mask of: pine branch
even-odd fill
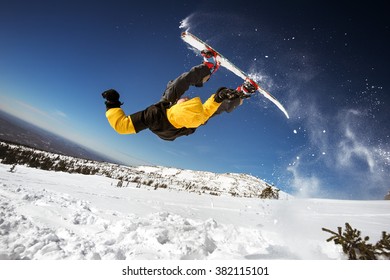
[[[326,240],[328,242],[333,241],[337,245],[341,245],[344,253],[347,255],[350,260],[374,260],[378,259],[378,257],[390,259],[390,235],[385,232],[382,233],[382,239],[374,245],[368,243],[369,237],[367,236],[363,238],[361,236],[361,232],[358,230],[351,227],[349,223],[346,223],[344,233],[341,227],[339,227],[337,232],[324,228],[322,230],[331,234],[332,236]]]

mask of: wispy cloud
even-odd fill
[[[382,147],[373,140],[367,129],[370,125],[369,120],[365,119],[364,113],[356,109],[340,110],[336,117],[320,110],[314,101],[306,105],[306,110],[300,113],[308,140],[307,145],[296,156],[293,160],[294,163],[287,168],[292,177],[290,184],[299,195],[314,196],[321,196],[327,193],[329,196],[340,195],[347,197],[374,198],[387,192],[389,176],[389,154],[388,147]],[[336,186],[329,183],[330,177],[337,178],[340,185]],[[304,158],[307,160],[299,160]]]
[[[50,111],[46,111],[42,109],[20,100],[15,99],[10,97],[7,97],[2,100],[0,109],[8,113],[24,120],[35,125],[53,132],[62,135],[63,129],[59,129],[65,125],[64,120],[68,117],[65,113],[59,110]]]
[[[46,110],[23,101],[5,95],[0,98],[1,103],[0,108],[2,110],[27,122],[52,132],[62,136],[69,139],[75,137],[75,133],[69,128],[71,127],[67,121],[67,114],[62,111],[57,109],[53,110]]]
[[[348,126],[344,132],[344,138],[339,141],[338,147],[337,162],[341,167],[346,168],[353,167],[355,161],[359,160],[366,164],[370,173],[374,173],[376,168],[375,154],[374,152],[375,148],[366,146],[366,145],[359,141],[355,133]]]
[[[38,108],[17,99],[12,98],[8,96],[4,95],[5,96],[1,96],[0,109],[10,114],[17,116],[30,122],[34,120],[34,116],[43,118],[47,119],[51,119],[52,117],[46,112]]]
[[[62,111],[57,109],[57,110],[54,111],[54,115],[57,116],[61,117],[62,118],[68,118],[67,114]]]
[[[332,94],[338,94],[333,86],[317,84],[316,88],[309,86],[321,72],[315,65],[315,58],[309,54],[302,54],[296,53],[290,57],[281,57],[279,65],[289,65],[290,70],[279,69],[281,73],[288,72],[283,79],[278,76],[270,77],[259,74],[259,79],[263,79],[263,84],[268,86],[276,96],[285,97],[285,104],[290,115],[292,125],[296,124],[295,133],[302,137],[303,145],[290,160],[290,164],[286,170],[290,180],[286,183],[298,194],[304,196],[336,196],[368,198],[379,197],[381,193],[387,193],[390,179],[390,166],[389,162],[390,144],[387,139],[375,139],[378,126],[374,129],[374,111],[370,108],[379,103],[377,99],[378,93],[364,91],[363,96],[377,96],[371,100],[374,105],[366,104],[370,101],[361,97],[365,103],[360,106],[356,103],[350,102],[342,107],[336,102],[331,101],[331,94],[324,95],[326,87],[333,90]],[[260,98],[256,104],[260,106],[264,106]],[[251,68],[256,75],[256,67]],[[342,96],[346,96],[341,92],[337,92]]]
[[[355,109],[345,111],[343,118],[345,121],[339,126],[342,133],[342,137],[339,142],[336,158],[337,167],[342,170],[349,173],[360,181],[360,184],[355,186],[362,192],[372,193],[374,191],[379,191],[384,194],[389,188],[388,182],[390,178],[389,173],[390,169],[389,160],[389,156],[390,152],[388,144],[383,144],[370,133],[370,129],[374,124],[370,122],[365,113]]]

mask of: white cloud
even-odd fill
[[[376,168],[376,162],[374,158],[375,156],[374,149],[371,147],[369,147],[362,143],[351,129],[350,127],[346,127],[343,138],[338,145],[337,162],[340,166],[346,168],[354,166],[354,161],[358,158],[362,161],[368,165],[370,173],[374,173]]]
[[[57,109],[57,110],[54,111],[54,115],[58,116],[62,118],[68,118],[67,114],[62,111],[61,111]]]

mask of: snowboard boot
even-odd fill
[[[217,103],[221,103],[226,100],[232,100],[240,98],[240,93],[237,91],[236,90],[223,87],[222,87],[218,89],[214,97],[214,99]]]
[[[220,87],[214,96],[214,100],[219,103],[221,103],[216,112],[212,115],[213,117],[220,114],[224,112],[230,113],[238,107],[243,104],[243,98],[241,97],[242,93],[235,90],[236,89],[231,89],[223,87]]]
[[[206,49],[201,51],[201,55],[203,56],[204,61],[203,63],[210,69],[211,73],[213,73],[218,70],[218,69],[220,65],[220,61],[218,61],[218,56],[216,52],[212,50]]]
[[[243,84],[237,87],[236,91],[240,93],[241,96],[239,97],[243,98],[247,98],[251,96],[257,89],[254,82],[253,83],[251,79],[246,79]]]

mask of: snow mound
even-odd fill
[[[267,245],[259,230],[240,227],[218,223],[215,219],[211,218],[205,220],[189,218],[181,215],[166,211],[150,213],[143,217],[130,213],[122,213],[110,210],[101,210],[93,206],[91,201],[73,197],[72,192],[79,192],[77,184],[73,186],[74,175],[64,173],[52,174],[46,171],[32,170],[22,167],[16,167],[20,170],[18,175],[5,171],[7,166],[1,165],[2,175],[9,175],[6,183],[2,183],[0,191],[0,207],[2,215],[0,222],[0,259],[196,259],[219,258],[244,258],[260,252],[267,253]],[[60,178],[63,185],[71,194],[55,191],[56,185],[51,183],[55,177]],[[44,182],[43,178],[47,178],[46,182],[51,190],[40,188]],[[24,178],[13,183],[16,176]],[[99,176],[92,176],[94,180],[99,180]],[[72,185],[74,189],[67,189]],[[85,184],[89,178],[85,178]]]

